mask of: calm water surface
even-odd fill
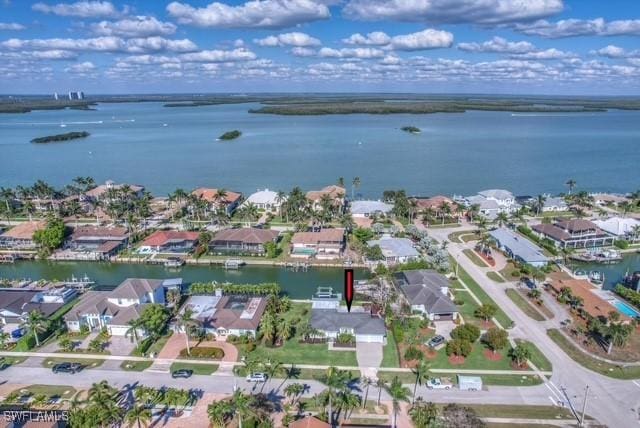
[[[0,114],[0,186],[28,185],[39,177],[60,187],[78,175],[90,175],[101,181],[108,179],[144,184],[154,193],[163,195],[179,187],[187,189],[202,185],[251,192],[258,188],[289,189],[295,185],[310,189],[333,183],[342,175],[349,182],[354,175],[362,178],[361,193],[366,196],[379,196],[383,189],[404,188],[411,194],[469,194],[485,188],[500,187],[522,194],[563,191],[566,180],[573,177],[581,188],[625,192],[640,187],[640,112],[624,111],[590,114],[514,114],[506,112],[470,112],[462,114],[285,116],[250,114],[246,111],[259,105],[251,104],[174,108],[164,108],[161,103],[98,104],[97,111],[40,111],[24,114]],[[81,130],[92,132],[90,138],[63,143],[35,144],[28,142],[35,137]],[[239,140],[217,143],[216,137],[233,128],[244,132]],[[412,135],[399,130],[404,125],[415,125],[422,129],[422,134]]]
[[[587,271],[597,271],[602,272],[605,276],[605,289],[611,289],[621,282],[625,275],[633,273],[635,271],[640,271],[640,253],[633,254],[627,254],[620,263],[607,265],[598,264],[575,263],[571,266],[575,269]]]

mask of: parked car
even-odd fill
[[[427,342],[427,346],[434,348],[445,343],[446,339],[441,335],[437,335],[433,337]]]
[[[430,389],[443,389],[447,390],[451,389],[453,385],[451,381],[447,379],[439,378],[431,378],[426,384],[427,388]]]
[[[172,378],[186,378],[184,379],[191,377],[193,374],[193,370],[187,369],[179,369],[172,372]]]
[[[24,329],[22,328],[17,328],[11,332],[11,336],[13,339],[17,339],[21,338],[24,334]]]
[[[53,373],[67,373],[74,374],[82,370],[83,366],[79,363],[63,362],[64,363],[55,364],[52,368]]]
[[[268,376],[264,373],[257,372],[259,373],[252,373],[248,375],[247,374],[246,380],[249,382],[266,382]]]

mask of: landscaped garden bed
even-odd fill
[[[204,359],[208,359],[221,360],[225,354],[223,349],[216,347],[206,346],[201,347],[194,347],[190,348],[190,352],[185,348],[181,350],[179,354],[180,358]]]

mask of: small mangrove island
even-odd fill
[[[402,131],[414,134],[418,134],[421,132],[420,128],[413,126],[405,126],[401,128]]]
[[[88,137],[91,133],[84,131],[80,132],[70,132],[62,134],[52,135],[43,137],[35,138],[30,141],[33,143],[43,143],[58,142],[67,141],[71,140],[84,138]]]
[[[237,138],[241,136],[242,132],[238,130],[234,130],[232,131],[228,131],[221,135],[218,139],[221,140],[232,140]]]

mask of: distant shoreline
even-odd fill
[[[31,143],[41,144],[55,142],[61,142],[85,138],[91,135],[89,134],[91,133],[84,131],[80,132],[72,132],[61,134],[52,135],[43,137],[35,138],[31,140]]]

